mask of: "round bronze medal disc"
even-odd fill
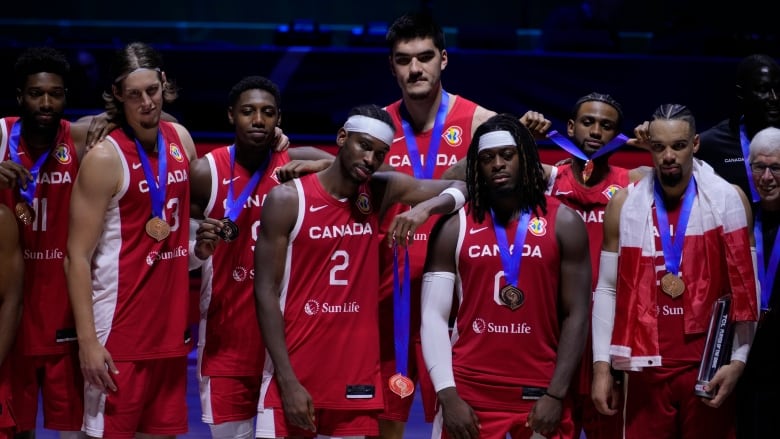
[[[661,280],[661,285],[662,291],[668,295],[673,298],[679,297],[685,290],[685,285],[683,281],[677,276],[671,273],[666,273]]]
[[[222,228],[219,234],[218,234],[224,241],[228,242],[232,241],[238,237],[239,233],[239,229],[236,223],[226,216],[225,218],[221,219],[222,224]]]
[[[29,204],[25,202],[18,202],[15,206],[15,213],[17,218],[25,225],[29,225],[33,223],[35,218],[35,212]]]
[[[158,217],[154,217],[147,221],[146,226],[146,232],[149,236],[158,241],[162,241],[168,237],[170,233],[170,227],[165,221]]]
[[[501,288],[499,296],[500,300],[513,311],[517,309],[523,305],[524,301],[524,293],[518,288],[510,284],[505,286]]]
[[[414,384],[411,379],[399,373],[397,373],[389,378],[388,383],[390,390],[397,395],[402,398],[408,397],[414,393]]]

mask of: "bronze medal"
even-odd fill
[[[34,222],[35,218],[35,212],[29,204],[25,202],[18,202],[15,206],[15,212],[16,216],[25,226],[30,225]]]
[[[685,285],[683,281],[677,276],[671,273],[666,273],[661,280],[661,287],[663,292],[673,298],[676,298],[682,295],[685,290]]]
[[[230,219],[230,218],[226,217],[221,219],[222,224],[222,228],[218,235],[226,242],[230,242],[237,238],[239,234],[239,229],[236,223]]]
[[[523,305],[524,301],[524,293],[518,288],[510,284],[505,286],[501,288],[499,297],[501,301],[513,311],[519,308]]]
[[[170,227],[167,222],[160,218],[155,216],[148,220],[146,224],[146,233],[151,237],[159,242],[167,238],[170,234]]]
[[[397,373],[389,378],[388,383],[390,390],[401,398],[405,398],[413,394],[415,387],[413,382],[409,378],[405,376],[400,373]]]
[[[582,175],[583,182],[587,182],[591,176],[594,166],[592,160],[587,160],[585,164],[581,175]]]

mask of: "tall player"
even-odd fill
[[[393,146],[387,157],[387,163],[398,171],[423,179],[440,178],[445,170],[464,157],[475,128],[496,113],[460,96],[444,91],[440,77],[449,62],[442,28],[426,14],[407,14],[396,19],[389,29],[386,37],[391,70],[402,93],[403,98],[387,106],[398,134],[393,140]],[[419,379],[427,420],[431,421],[434,413],[435,395],[425,372],[419,345],[419,292],[428,236],[434,220],[418,229],[414,239],[420,242],[409,247],[410,261],[411,309],[400,314],[405,316],[410,313],[409,321],[404,317],[395,322],[394,310],[403,305],[394,292],[394,251],[385,251],[382,255],[383,272],[380,287],[380,331],[383,378],[386,406],[381,418],[381,434],[386,439],[401,439],[413,400],[413,384]],[[521,119],[534,133],[544,133],[551,123],[537,112],[527,112]],[[395,331],[402,331],[399,325],[409,326],[409,336],[394,337]],[[381,225],[382,234],[386,233],[387,223]],[[406,208],[398,205],[398,212]],[[398,278],[402,279],[404,275],[398,272]]]
[[[269,194],[262,214],[262,226],[255,253],[255,292],[262,335],[273,363],[274,373],[264,403],[266,410],[272,409],[276,420],[274,430],[266,431],[262,437],[297,436],[361,436],[378,434],[377,416],[384,405],[380,380],[377,315],[378,311],[378,222],[394,202],[417,204],[414,209],[395,219],[390,230],[399,237],[412,236],[416,228],[433,214],[449,211],[464,201],[465,185],[461,182],[418,180],[397,172],[376,172],[388,154],[395,131],[390,116],[382,109],[373,105],[354,108],[336,137],[339,151],[331,166],[324,170],[276,187]]]
[[[253,281],[254,277],[253,261],[255,244],[259,231],[262,205],[269,190],[281,182],[275,171],[293,159],[301,160],[332,159],[332,155],[314,147],[300,147],[280,152],[274,151],[275,131],[281,122],[281,97],[277,86],[265,77],[252,76],[241,79],[229,92],[228,119],[235,129],[235,139],[232,145],[214,150],[193,163],[191,176],[192,198],[191,216],[203,220],[198,229],[194,253],[202,265],[200,338],[198,347],[202,420],[209,424],[213,438],[255,438],[255,428],[252,421],[258,413],[258,406],[265,354],[254,307]]]
[[[7,206],[0,204],[0,268],[0,313],[0,439],[9,439],[13,437],[16,430],[16,422],[12,414],[11,383],[17,378],[11,367],[10,349],[14,341],[21,314],[22,307],[23,259],[15,216]]]
[[[188,303],[188,224],[190,204],[189,163],[195,156],[194,144],[187,130],[180,125],[160,120],[163,102],[175,98],[175,91],[166,80],[160,55],[145,43],[131,43],[118,52],[113,67],[112,94],[107,96],[107,107],[121,122],[121,126],[85,156],[73,189],[65,267],[78,335],[80,361],[85,381],[85,432],[92,437],[133,438],[138,433],[153,437],[170,437],[187,431],[186,388],[186,356],[190,348],[187,317]]]
[[[432,437],[477,438],[532,437],[534,431],[548,438],[572,438],[574,429],[568,392],[585,345],[591,272],[587,233],[581,218],[571,209],[545,194],[546,182],[534,140],[530,132],[512,116],[496,115],[478,127],[467,158],[468,207],[442,219],[433,234],[425,270],[422,293],[422,344],[425,361],[438,396],[439,406]],[[448,322],[453,303],[453,287],[457,297],[457,316],[450,340]]]

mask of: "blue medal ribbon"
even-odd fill
[[[165,200],[167,185],[167,150],[161,130],[158,129],[157,141],[158,157],[158,178],[156,179],[152,170],[149,160],[143,147],[136,137],[135,142],[137,150],[148,186],[151,199],[151,208],[153,216],[163,219],[163,209]]]
[[[517,287],[522,259],[522,251],[527,232],[531,214],[530,212],[523,212],[518,220],[518,224],[512,249],[510,249],[505,227],[500,225],[496,218],[495,213],[491,208],[491,215],[494,226],[494,231],[499,250],[501,260],[505,278],[508,284]]]
[[[254,192],[260,179],[264,173],[269,163],[272,152],[268,151],[267,156],[260,166],[253,174],[237,198],[233,197],[234,191],[233,186],[233,182],[235,162],[235,144],[229,147],[230,154],[231,178],[228,188],[228,192],[226,201],[225,216],[229,218],[234,223],[241,212],[243,205],[251,194]]]
[[[402,376],[407,376],[410,322],[410,296],[411,292],[410,269],[410,261],[408,247],[405,247],[403,285],[399,281],[398,244],[394,242],[393,247],[394,256],[393,265],[394,272],[393,285],[394,339],[396,365],[396,369]]]
[[[401,122],[409,154],[409,159],[413,169],[414,176],[419,179],[432,179],[436,165],[437,154],[441,141],[441,137],[447,113],[449,97],[447,93],[442,89],[441,96],[441,101],[436,116],[435,122],[432,130],[429,147],[427,154],[425,166],[422,165],[421,159],[414,132],[410,124],[402,117]]]
[[[780,242],[776,234],[767,266],[764,257],[763,232],[761,214],[761,210],[758,208],[754,225],[754,235],[756,243],[758,273],[758,277],[761,288],[761,310],[767,310],[769,307],[769,302],[773,289],[775,278],[780,260]]]
[[[660,182],[656,179],[654,183],[654,195],[659,231],[665,263],[666,271],[678,277],[685,234],[693,203],[696,193],[696,184],[695,180],[692,176],[683,196],[682,201],[682,205],[678,222],[675,228],[674,238],[671,237],[669,229],[668,214],[663,199],[663,194]]]
[[[589,157],[567,137],[554,130],[547,135],[550,141],[551,141],[572,155],[582,160],[586,161],[593,160],[599,157],[607,154],[617,149],[628,141],[628,137],[622,134],[618,134],[615,138],[596,151]]]
[[[749,147],[750,141],[747,136],[745,126],[742,122],[740,125],[740,141],[744,164],[746,169],[748,183],[751,194],[751,198],[754,203],[760,201],[760,197],[755,186],[749,161]]]
[[[29,171],[32,176],[32,181],[26,182],[26,189],[22,189],[22,185],[20,181],[19,190],[20,196],[28,205],[32,205],[32,203],[37,185],[37,181],[40,170],[52,150],[49,148],[36,159],[33,166]],[[16,163],[23,166],[18,152],[21,133],[21,120],[17,120],[12,127],[9,137],[9,147],[11,159]]]

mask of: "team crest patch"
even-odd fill
[[[355,204],[359,211],[364,214],[369,214],[371,211],[371,203],[369,198],[366,193],[360,193],[358,196]]]
[[[169,146],[169,148],[171,156],[179,162],[183,162],[183,156],[180,149],[177,144],[171,143]]]
[[[458,126],[451,126],[446,129],[442,135],[442,137],[450,146],[455,147],[460,146],[462,142],[462,129]]]
[[[52,156],[61,164],[66,164],[70,163],[72,159],[67,145],[63,144],[59,144],[61,145],[56,146],[52,152]]]
[[[622,187],[617,185],[609,185],[602,193],[608,200],[612,198],[616,192],[623,188]]]
[[[546,229],[547,223],[546,219],[538,217],[534,217],[530,219],[528,227],[528,231],[534,235],[538,237],[546,234]]]

